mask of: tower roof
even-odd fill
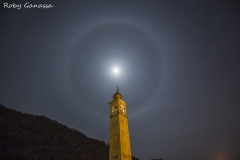
[[[123,96],[118,92],[114,94],[113,97],[113,98],[116,97],[120,97],[122,99]]]
[[[123,96],[119,93],[119,89],[117,85],[117,92],[113,95],[113,99],[120,98],[121,100]]]

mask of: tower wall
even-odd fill
[[[130,142],[129,130],[128,123],[126,104],[122,99],[122,95],[120,93],[116,93],[113,97],[113,101],[110,102],[110,138],[109,143],[110,141],[109,154],[109,160],[132,160]]]

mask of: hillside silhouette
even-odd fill
[[[0,104],[0,159],[5,159],[32,160],[38,159],[47,160],[57,159],[72,160],[109,160],[109,145],[102,141],[95,139],[90,138],[85,135],[79,131],[75,129],[71,129],[66,126],[48,118],[44,116],[40,116],[24,113],[24,114],[15,110],[7,108]],[[132,160],[138,160],[135,156]]]

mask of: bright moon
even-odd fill
[[[114,68],[113,71],[116,75],[117,74],[119,73],[119,69],[118,68]]]

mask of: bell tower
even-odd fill
[[[122,96],[119,92],[119,90],[117,86],[117,91],[113,96],[113,100],[109,103],[110,105],[110,137],[109,144],[110,142],[109,151],[109,160],[132,160],[129,132],[128,124],[128,120],[126,106],[126,102],[123,101]]]

